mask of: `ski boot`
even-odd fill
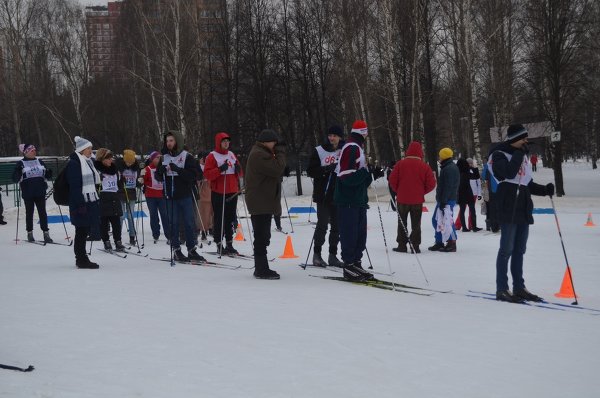
[[[43,231],[43,238],[45,243],[50,243],[50,244],[54,243],[49,234],[49,231]]]
[[[441,242],[436,242],[434,245],[428,248],[429,251],[440,251],[445,247],[443,243]]]
[[[30,242],[35,242],[35,237],[34,239],[33,233],[32,231],[28,231],[27,234],[27,241]]]
[[[328,262],[329,266],[335,267],[342,268],[344,264],[338,259],[335,253],[330,253],[328,258]]]
[[[513,295],[527,301],[540,302],[544,302],[543,298],[540,297],[530,292],[525,288],[521,288],[523,289],[515,289]]]
[[[189,250],[188,251],[188,260],[206,262],[206,259],[202,256],[197,253],[197,248],[195,245],[195,247]]]
[[[499,301],[503,301],[513,303],[523,303],[525,300],[518,296],[514,295],[508,290],[502,290],[496,292],[496,300]]]
[[[180,247],[179,247],[173,250],[173,257],[175,261],[180,261],[184,262],[188,260],[188,259],[182,252]]]
[[[112,251],[112,246],[110,242],[111,241],[105,241],[103,242],[104,246],[104,250],[109,251],[109,252]]]
[[[121,241],[115,241],[115,251],[120,252],[125,252],[125,247],[122,243]]]
[[[328,265],[323,259],[321,255],[321,253],[315,251],[313,255],[312,265],[316,267],[327,267]]]

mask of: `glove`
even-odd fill
[[[327,166],[324,166],[323,169],[323,174],[326,175],[330,174],[330,173],[334,172],[337,165],[336,163],[332,163]]]
[[[384,172],[382,168],[378,167],[373,167],[371,171],[372,177],[373,175],[373,180],[377,180],[378,178],[383,177],[385,173]]]
[[[530,153],[529,152],[529,145],[527,144],[523,144],[520,149],[526,154]]]
[[[225,172],[229,167],[228,163],[226,162],[224,163],[220,166],[218,168],[221,172]]]
[[[553,183],[548,183],[546,186],[546,195],[549,196],[554,196],[555,191],[555,187]]]
[[[175,172],[179,172],[181,169],[180,167],[173,163],[170,163],[169,166],[171,171]]]
[[[440,203],[438,208],[441,210],[442,214],[444,214],[444,210],[446,206],[446,203]]]
[[[482,196],[477,196],[477,199],[480,200],[482,199]]]
[[[240,174],[241,172],[241,165],[237,162],[236,162],[234,167],[235,171],[236,174]]]
[[[137,180],[139,184],[144,184],[144,178],[140,177],[137,179]]]

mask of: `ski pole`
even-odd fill
[[[389,255],[389,251],[385,234],[382,218],[380,206],[377,191],[377,187],[376,189],[375,184],[373,184],[373,189],[375,192],[376,201],[377,205],[378,212],[384,243],[385,249],[390,275],[392,275],[392,284],[393,290],[396,290],[395,282],[395,278],[392,270],[391,263]]]
[[[429,284],[428,278],[427,278],[422,265],[420,261],[419,257],[409,236],[407,228],[400,214],[399,207],[397,201],[395,201],[396,213],[397,211],[398,219],[399,221],[407,239],[412,252],[415,256],[415,257],[423,275],[428,286]],[[414,225],[413,228],[414,230]]]
[[[247,230],[249,234],[250,238],[250,241],[253,249],[254,251],[254,245],[253,232],[250,225],[250,219],[247,208],[245,197],[245,189],[242,189],[243,198],[242,202],[247,226]]]
[[[68,241],[69,245],[72,243],[69,236],[67,231],[66,226],[61,208],[60,204],[59,206],[58,204],[59,213],[61,217],[61,219],[65,233],[67,241]]]
[[[174,262],[174,257],[173,253],[174,249],[173,245],[174,233],[174,204],[175,206],[174,199],[174,174],[172,174],[171,177],[171,198],[170,196],[171,202],[171,206],[170,235],[170,245],[171,267],[174,267],[175,263]],[[166,191],[166,183],[165,185],[165,193]]]
[[[219,259],[222,258],[223,247],[224,227],[225,202],[226,183],[227,181],[227,173],[226,170],[224,176],[223,197],[222,201],[221,222],[220,238],[219,253]]]
[[[15,244],[18,244],[19,239],[18,238],[19,221],[20,209],[20,202],[21,204],[20,198],[18,198],[17,205],[17,214],[16,227]]]
[[[138,203],[139,203],[138,218],[140,220],[141,226],[142,244],[142,248],[146,247],[145,246],[145,239],[144,226],[144,222],[142,201],[141,198]],[[140,190],[140,197],[142,196],[141,193],[141,187]]]
[[[564,256],[566,264],[566,268],[568,273],[575,300],[571,305],[578,305],[577,295],[575,291],[572,275],[568,260],[562,235],[556,210],[552,196],[550,196],[552,206],[556,224],[561,243]]]
[[[201,225],[202,231],[204,231],[206,230],[200,213],[200,209],[199,209],[197,197],[193,188],[190,188],[192,193],[193,198],[195,205],[197,215]],[[203,247],[203,243],[201,242],[200,241],[199,247],[201,248]],[[209,246],[211,242],[209,241],[207,243]]]
[[[131,207],[130,200],[129,200],[127,187],[124,187],[125,194],[126,198],[126,205],[129,218],[130,216],[131,222],[131,226],[133,229],[135,239],[137,248],[138,250],[137,254],[141,253],[138,236],[137,233],[135,226],[135,222],[133,213]]]
[[[281,190],[284,198],[284,202],[286,207],[286,211],[287,211],[290,224],[291,228],[291,233],[294,233],[294,230],[292,221],[291,216],[289,212],[289,209],[286,197],[285,191],[283,186],[283,182],[281,182]]]
[[[305,270],[308,265],[308,260],[310,256],[311,251],[313,247],[314,239],[316,233],[316,229],[313,234],[307,255],[307,256],[306,260],[304,264],[301,264],[301,267]],[[330,184],[332,176],[334,174],[333,172],[329,174],[329,175],[325,189],[323,199],[321,204],[324,205],[325,203],[326,197]],[[313,198],[311,194],[311,205],[310,207],[311,211],[309,211],[309,218],[312,211],[312,208]],[[317,225],[318,223],[318,212],[317,214]]]
[[[365,247],[365,249],[369,263],[370,265],[369,264],[369,269],[373,269],[373,266],[370,256],[368,249],[368,248]]]

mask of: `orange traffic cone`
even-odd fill
[[[234,239],[236,241],[245,241],[245,240],[242,229],[241,224],[238,223],[236,235]]]
[[[591,213],[588,213],[587,222],[583,225],[585,226],[590,227],[594,227],[597,225],[593,222]]]
[[[298,258],[299,257],[295,255],[293,247],[292,242],[291,236],[288,235],[287,237],[283,255],[278,257],[284,259],[294,258]]]
[[[558,293],[555,293],[555,296],[561,298],[576,298],[573,288],[571,277],[571,273],[569,268],[567,265],[567,268],[565,272],[560,290]]]

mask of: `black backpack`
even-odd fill
[[[54,182],[53,187],[53,198],[56,204],[66,206],[69,204],[69,185],[67,180],[66,171],[67,167],[65,166],[60,172]]]

